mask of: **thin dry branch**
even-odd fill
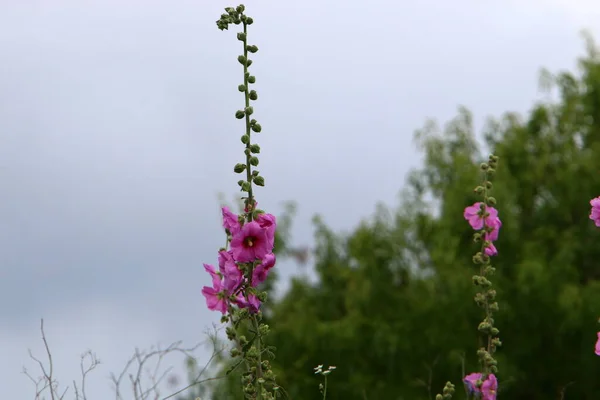
[[[124,382],[128,379],[130,386],[130,392],[133,396],[133,400],[158,400],[161,398],[160,389],[161,384],[169,374],[173,368],[169,367],[161,371],[161,366],[165,358],[171,354],[178,353],[196,360],[194,352],[206,342],[201,342],[190,348],[185,348],[181,346],[181,341],[173,343],[164,349],[158,346],[152,348],[148,351],[142,351],[136,347],[133,355],[129,358],[119,375],[111,374],[111,379],[113,384],[115,395],[115,400],[124,400],[123,393],[123,388]],[[200,380],[215,357],[224,350],[216,348],[216,326],[214,335],[208,334],[210,342],[213,346],[213,353],[208,362],[192,383],[163,399],[169,399],[185,391],[194,386],[216,378],[212,378]]]

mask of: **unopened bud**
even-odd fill
[[[261,125],[257,123],[251,126],[252,131],[256,133],[260,133],[262,129]]]
[[[237,119],[241,119],[244,118],[245,114],[244,111],[240,110],[238,110],[237,112],[236,110],[235,116]]]
[[[234,166],[234,172],[237,173],[241,173],[245,171],[247,165],[239,163]]]
[[[248,79],[248,83],[253,84],[257,81],[256,80],[255,76],[250,75],[249,77],[248,75],[247,81]]]
[[[251,157],[249,161],[252,166],[258,166],[259,164],[259,162],[258,158],[253,156],[254,157]]]
[[[255,176],[253,180],[256,185],[259,186],[264,186],[265,182],[264,183],[264,178],[261,176]]]
[[[259,154],[260,152],[260,146],[257,144],[254,144],[250,145],[250,151],[254,154]]]
[[[251,90],[249,94],[249,98],[254,101],[257,100],[258,96],[256,91],[255,90]]]

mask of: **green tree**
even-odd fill
[[[268,341],[277,347],[274,369],[292,399],[320,399],[318,378],[311,373],[318,364],[338,366],[329,383],[328,400],[379,399],[432,399],[448,379],[460,388],[462,376],[476,369],[479,340],[476,330],[482,313],[472,300],[475,290],[470,280],[476,269],[471,259],[477,247],[472,240],[472,231],[461,215],[465,207],[479,200],[471,189],[480,182],[478,165],[489,150],[501,158],[493,188],[503,224],[497,244],[500,254],[492,261],[497,270],[494,280],[500,305],[496,323],[504,346],[497,355],[499,362],[500,398],[542,400],[558,398],[589,399],[600,397],[600,360],[593,352],[600,306],[600,233],[588,218],[590,198],[600,195],[600,57],[589,39],[587,56],[580,60],[580,73],[562,72],[551,78],[548,99],[535,105],[525,118],[511,112],[487,124],[482,145],[476,139],[470,114],[464,107],[442,132],[431,122],[415,135],[425,156],[424,165],[410,174],[397,210],[382,206],[349,235],[333,233],[319,217],[315,221],[315,269],[319,278],[317,284],[294,278],[288,293],[268,310],[272,332]],[[240,382],[228,381],[216,388],[216,392],[229,394],[217,399],[231,399]],[[459,389],[455,398],[465,397]]]

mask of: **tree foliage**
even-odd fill
[[[475,269],[471,259],[477,247],[472,241],[472,231],[461,215],[464,208],[478,200],[471,189],[480,182],[478,166],[489,150],[501,158],[494,189],[503,225],[497,247],[501,253],[493,260],[497,271],[494,280],[500,305],[496,320],[504,346],[498,352],[501,399],[596,399],[600,392],[600,361],[593,351],[600,311],[600,233],[588,219],[590,198],[600,195],[600,58],[589,39],[587,56],[580,60],[580,73],[562,72],[553,77],[546,100],[536,103],[525,118],[511,112],[487,124],[482,143],[477,141],[470,112],[461,107],[457,117],[441,131],[431,122],[415,135],[425,156],[423,167],[410,173],[398,208],[380,206],[349,235],[335,234],[320,218],[316,218],[314,265],[318,278],[317,284],[295,278],[288,293],[269,308],[271,332],[267,340],[277,348],[274,365],[279,381],[292,399],[319,400],[318,379],[312,372],[318,364],[338,366],[330,377],[328,400],[398,399],[432,399],[448,379],[460,387],[463,375],[476,369],[477,327],[482,314],[473,301],[475,289],[470,281]],[[218,399],[234,399],[227,386],[240,384],[229,380],[215,389]]]

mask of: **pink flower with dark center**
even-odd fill
[[[481,230],[484,225],[484,219],[481,215],[481,202],[477,202],[471,206],[465,208],[463,215],[464,217],[469,223],[474,230]],[[498,211],[493,207],[487,205],[486,210],[489,216],[485,218],[485,226],[495,226],[496,222],[498,218]]]
[[[231,292],[238,288],[243,279],[243,275],[235,262],[231,251],[220,251],[218,257],[219,265],[219,269],[224,278],[223,286],[230,292]]]
[[[231,212],[228,207],[224,206],[222,209],[223,223],[223,227],[229,231],[232,236],[239,232],[241,228],[239,220],[237,215]]]
[[[497,379],[494,374],[489,374],[486,380],[482,383],[481,390],[483,396],[483,400],[496,400],[498,385]]]
[[[274,254],[270,252],[262,261],[262,263],[255,267],[253,271],[252,278],[252,286],[255,287],[266,280],[269,270],[275,265],[276,259]]]
[[[595,353],[596,355],[600,356],[600,332],[598,332],[597,335],[597,340],[595,346]]]
[[[256,222],[264,229],[266,229],[267,233],[267,238],[269,242],[271,252],[274,246],[276,226],[276,219],[274,215],[270,214],[259,214],[256,218]]]
[[[239,232],[234,235],[231,241],[231,248],[234,260],[241,263],[252,262],[258,259],[262,260],[265,256],[271,252],[272,248],[269,242],[267,234],[267,230],[261,227],[257,221],[251,221],[253,222],[246,223]]]
[[[210,310],[221,311],[224,315],[227,311],[227,292],[222,285],[221,278],[215,270],[213,266],[208,264],[204,264],[204,268],[211,275],[212,279],[213,287],[204,286],[201,293],[205,296],[207,305]]]
[[[591,207],[592,205],[591,212],[589,218],[594,221],[595,225],[600,228],[600,197],[596,197],[590,201]]]

